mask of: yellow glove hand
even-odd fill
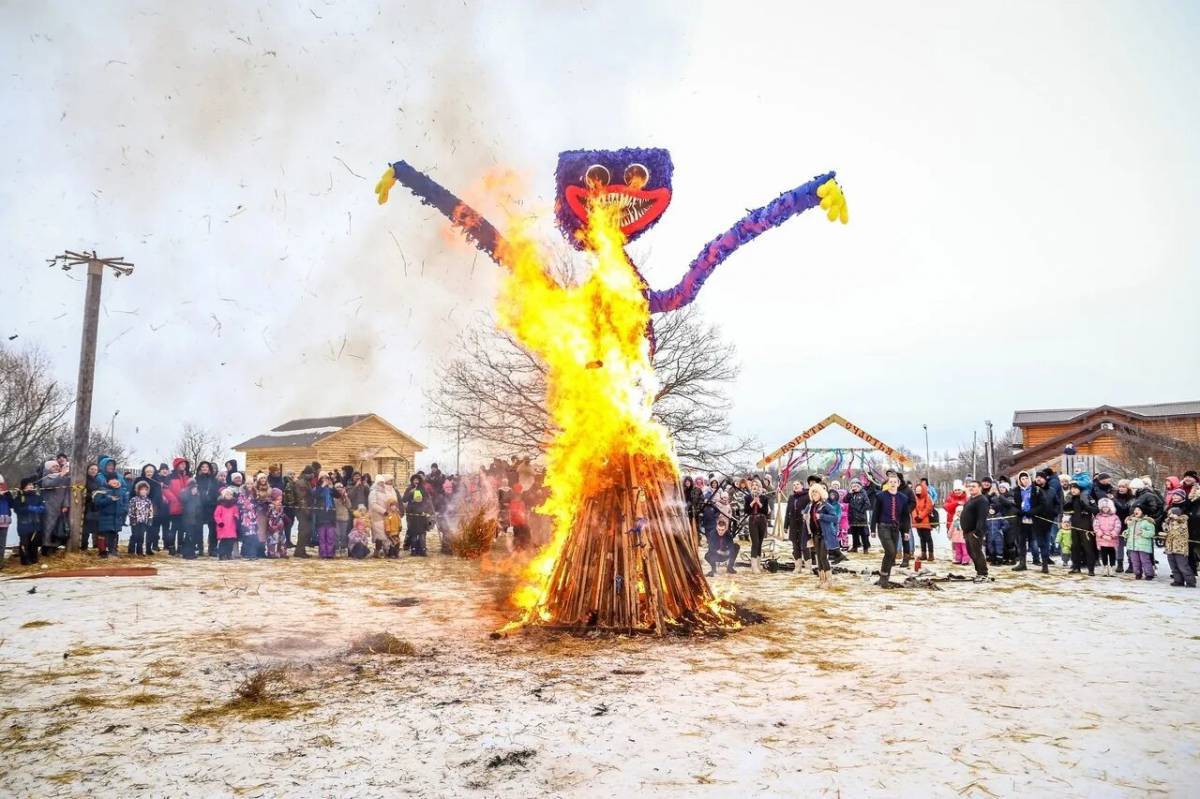
[[[396,180],[393,168],[390,165],[382,176],[381,176],[374,189],[377,196],[378,203],[382,205],[387,202],[389,193]]]
[[[848,210],[843,192],[835,179],[831,179],[817,188],[817,194],[821,199],[820,206],[825,211],[829,221],[840,220],[844,224],[848,223]]]

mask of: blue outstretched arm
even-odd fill
[[[692,302],[705,281],[720,264],[742,245],[750,241],[769,229],[779,225],[794,216],[820,204],[822,199],[817,190],[836,177],[834,172],[829,172],[781,195],[765,206],[751,211],[726,232],[709,242],[691,264],[678,285],[666,291],[649,291],[650,313],[661,313],[678,309]]]
[[[497,252],[502,243],[502,238],[496,228],[473,209],[451,192],[424,173],[414,168],[405,161],[396,161],[391,166],[391,176],[385,173],[376,188],[380,203],[386,202],[392,181],[399,182],[411,191],[421,202],[438,210],[456,226],[461,229],[476,246],[499,264]]]

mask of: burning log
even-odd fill
[[[545,601],[531,611],[525,622],[558,629],[599,630],[628,633],[679,634],[740,626],[733,605],[714,596],[708,584],[695,545],[693,529],[686,515],[675,468],[665,461],[630,454],[609,466],[599,482],[599,489],[584,499],[550,577]]]

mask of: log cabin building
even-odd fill
[[[314,461],[320,462],[325,470],[340,469],[344,464],[372,475],[393,474],[398,483],[406,482],[415,470],[416,454],[426,449],[424,445],[374,413],[343,416],[297,419],[288,422],[234,446],[244,464],[248,476],[274,465],[279,466],[282,472],[299,472]]]
[[[1075,448],[1076,455],[1095,465],[1095,470],[1106,470],[1109,465],[1137,459],[1133,453],[1158,453],[1164,457],[1200,451],[1200,401],[1158,404],[1118,406],[1104,405],[1092,408],[1021,410],[1014,412],[1013,425],[1017,435],[1011,455],[1001,459],[1000,468],[1010,474],[1038,469],[1049,464],[1059,469],[1068,443]]]

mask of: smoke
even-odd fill
[[[145,451],[164,451],[187,419],[215,427],[233,442],[293,417],[375,411],[420,439],[426,438],[420,391],[471,315],[492,306],[496,267],[466,247],[446,247],[443,220],[398,191],[385,207],[376,206],[372,186],[389,161],[404,158],[460,192],[500,165],[525,173],[531,161],[548,175],[559,143],[587,144],[574,116],[548,102],[538,50],[568,66],[584,34],[618,22],[539,6],[534,13],[429,2],[401,6],[218,3],[157,9],[130,3],[0,8],[0,64],[9,78],[0,115],[21,158],[0,193],[0,229],[14,245],[13,260],[36,263],[64,247],[88,247],[126,256],[138,265],[133,278],[106,282],[97,367],[97,418],[120,406],[125,437]],[[20,309],[12,324],[40,329],[59,317],[78,325],[79,286],[58,271],[22,274],[23,290],[52,301]],[[62,379],[73,382],[78,327],[60,330],[50,351]],[[571,30],[531,32],[524,53],[510,47],[536,19]],[[624,93],[624,73],[605,65],[614,98]]]

